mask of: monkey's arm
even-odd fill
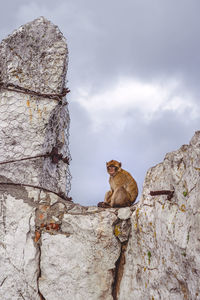
[[[106,192],[104,200],[104,202],[110,204],[112,195],[113,195],[113,191],[112,190],[108,190],[110,191]]]
[[[104,200],[104,202],[100,202],[98,203],[98,207],[107,208],[111,207],[110,202],[111,204],[111,197],[113,193],[112,190],[108,190],[110,191],[106,192]]]

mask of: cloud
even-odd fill
[[[52,0],[34,1],[18,1],[16,6],[9,10],[9,15],[15,15],[14,19],[18,26],[35,18],[42,15],[52,20],[63,32],[68,39],[70,51],[70,64],[73,81],[78,84],[82,83],[86,84],[89,82],[93,85],[93,89],[101,89],[105,86],[115,81],[118,76],[125,76],[136,77],[140,80],[145,79],[149,81],[152,77],[156,78],[172,76],[175,77],[180,76],[187,85],[197,84],[196,79],[200,72],[196,65],[199,64],[199,53],[200,43],[198,38],[200,21],[198,14],[200,3],[196,1],[178,0],[175,2],[171,0],[167,1],[154,0],[148,1],[140,0],[126,0],[122,3],[113,0],[96,2],[89,0],[66,1],[60,0],[56,2]],[[10,4],[9,0],[5,7]]]
[[[118,130],[122,130],[126,124],[127,120],[131,117],[131,112],[137,112],[143,120],[145,122],[149,122],[155,118],[160,113],[167,111],[171,111],[179,115],[183,114],[185,110],[189,119],[197,118],[199,115],[199,107],[195,102],[193,98],[190,94],[184,93],[179,94],[178,92],[180,84],[176,79],[168,82],[157,82],[151,83],[139,81],[131,77],[127,78],[122,78],[114,85],[110,87],[110,89],[97,93],[93,93],[83,87],[78,89],[76,100],[80,105],[84,107],[93,120],[93,127],[103,126],[105,127],[114,124]]]
[[[86,85],[90,84],[93,90],[99,91],[115,83],[120,76],[136,78],[140,81],[149,81],[156,79],[168,80],[169,77],[181,80],[183,89],[190,89],[195,95],[197,102],[199,91],[198,79],[200,75],[200,68],[195,67],[200,63],[199,53],[200,47],[199,35],[200,21],[198,14],[200,7],[200,2],[185,0],[170,1],[150,0],[126,0],[122,2],[117,2],[113,0],[96,2],[90,0],[64,1],[43,0],[42,2],[38,0],[27,1],[23,0],[14,1],[7,0],[1,15],[1,28],[8,29],[8,34],[11,27],[15,28],[39,16],[43,15],[57,24],[67,38],[70,52],[70,67],[68,78],[73,86]]]

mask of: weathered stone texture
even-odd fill
[[[27,203],[24,203],[23,199],[20,199],[20,193],[22,197],[28,192],[21,190],[18,193],[18,200],[17,197],[17,192],[10,196],[8,193],[0,194],[1,211],[0,212],[0,291],[0,299],[5,300],[10,300],[29,299],[40,300],[38,292],[37,279],[39,275],[39,250],[34,246],[35,218],[35,208]]]
[[[52,148],[56,146],[63,157],[70,157],[67,137],[69,125],[69,114],[64,97],[61,106],[57,100],[42,96],[34,96],[4,89],[0,89],[0,149],[1,157],[0,161],[8,161],[45,154],[51,152]],[[57,27],[42,17],[21,27],[17,30],[0,44],[0,82],[7,84],[14,84],[31,90],[35,92],[54,94],[61,93],[65,84],[65,77],[67,69],[68,50],[65,39]],[[54,191],[65,193],[67,188],[69,191],[69,171],[67,165],[62,162],[53,165],[50,158],[38,158],[36,159],[17,162],[1,165],[0,175],[4,176],[15,183],[38,185]]]
[[[129,242],[126,254],[126,261],[123,278],[121,283],[119,299],[177,299],[200,299],[200,242],[199,237],[200,213],[200,198],[199,194],[200,188],[200,132],[196,132],[189,145],[184,145],[177,151],[167,154],[163,162],[148,171],[144,184],[143,194],[135,212],[133,214],[131,219],[132,225],[132,233]],[[174,196],[171,200],[167,200],[167,196],[158,196],[150,197],[149,191],[174,189]]]
[[[46,299],[78,299],[112,299],[114,279],[115,277],[115,264],[120,255],[120,243],[113,233],[113,223],[117,221],[117,214],[115,210],[104,211],[100,208],[83,207],[64,200],[52,193],[46,192],[31,188],[13,187],[12,190],[7,191],[6,186],[2,186],[4,190],[0,198],[2,209],[0,223],[1,221],[0,268],[1,272],[0,283],[0,298],[3,300],[17,299],[34,300],[40,300],[40,295]]]
[[[143,194],[140,202],[130,208],[112,209],[105,209],[94,207],[85,207],[63,200],[54,194],[30,188],[15,188],[7,191],[5,186],[1,198],[1,254],[0,259],[1,273],[0,296],[3,300],[14,299],[19,300],[22,293],[24,300],[38,299],[41,294],[45,300],[58,299],[90,299],[94,300],[103,299],[148,299],[153,300],[178,299],[199,299],[200,273],[200,262],[199,258],[200,244],[198,236],[199,228],[199,172],[200,132],[197,131],[189,146],[182,146],[179,150],[166,155],[164,162],[149,170],[145,180]],[[153,190],[169,189],[174,188],[174,197],[168,201],[166,195],[150,197],[149,192]]]
[[[67,185],[70,175],[66,176],[69,171],[67,165],[61,161],[53,165],[51,158],[39,158],[28,160],[22,160],[30,157],[45,154],[51,151],[55,145],[64,156],[69,156],[68,141],[66,136],[69,125],[69,117],[66,99],[62,98],[62,103],[45,95],[41,96],[35,96],[25,93],[5,89],[7,84],[13,84],[37,92],[51,94],[61,93],[65,84],[65,77],[67,69],[67,56],[68,52],[65,39],[57,27],[42,17],[34,21],[22,26],[0,44],[0,177],[0,299],[5,300],[26,299],[41,300],[38,288],[38,278],[40,274],[40,249],[38,241],[41,228],[37,216],[38,212],[42,210],[44,204],[48,207],[54,204],[54,208],[58,199],[62,208],[62,215],[65,208],[61,198],[54,194],[38,188],[29,187],[26,185],[39,186],[65,195]],[[51,214],[44,216],[45,220],[53,224],[49,231],[51,233],[59,228],[60,214],[57,209],[58,222],[49,220]]]
[[[53,300],[56,299],[62,300],[69,299],[73,299],[77,300],[84,299],[92,300],[97,299],[112,299],[112,290],[113,276],[115,267],[115,263],[119,256],[120,252],[120,244],[113,234],[112,224],[117,218],[115,214],[108,211],[104,212],[90,213],[84,214],[84,213],[76,215],[76,213],[71,215],[70,212],[64,215],[62,222],[62,228],[63,234],[55,235],[43,234],[41,242],[41,276],[39,280],[39,287],[41,292],[45,299]]]
[[[66,61],[68,58],[68,52],[65,38],[64,37],[58,28],[49,21],[42,17],[22,26],[1,42],[0,49],[0,71],[1,69],[0,77],[2,81],[16,84],[37,92],[44,93],[61,93],[64,86],[67,67]]]

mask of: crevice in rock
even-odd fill
[[[38,262],[38,271],[39,269],[37,280],[38,293],[40,297],[40,300],[46,300],[40,291],[39,286],[39,280],[41,276],[41,269],[40,265],[41,261],[41,249],[39,243],[38,246],[39,255]]]
[[[8,276],[6,276],[2,281],[0,284],[0,287],[2,287]]]
[[[144,208],[146,206],[153,208],[155,207],[155,205],[151,205],[146,203],[143,204]]]
[[[19,294],[23,300],[25,300],[25,298],[24,298],[22,293],[20,292]]]
[[[121,281],[123,276],[124,268],[126,262],[125,259],[125,255],[128,244],[131,228],[131,223],[130,218],[125,219],[121,219],[118,217],[113,223],[113,233],[117,239],[120,244],[121,248],[120,250],[120,254],[116,262],[115,263],[115,268],[113,271],[113,278],[112,291],[112,295],[114,300],[118,300],[118,298],[120,287]]]
[[[118,300],[118,296],[120,288],[120,284],[123,276],[124,267],[125,263],[125,255],[128,243],[128,239],[127,241],[121,243],[121,248],[120,255],[118,259],[115,264],[116,266],[114,270],[114,274],[113,276],[114,278],[112,286],[112,295],[114,300]]]

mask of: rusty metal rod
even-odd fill
[[[58,153],[58,149],[57,147],[53,147],[50,153],[48,152],[45,154],[38,155],[36,156],[28,157],[12,160],[0,162],[0,165],[6,164],[13,163],[26,160],[34,159],[44,157],[51,157],[52,161],[52,163],[56,164],[57,163],[61,160],[65,163],[69,165],[69,159],[68,157],[64,157],[63,159],[63,155]]]
[[[174,191],[168,190],[161,190],[157,191],[150,191],[150,195],[152,196],[163,195],[167,195],[168,196],[167,199],[170,200],[171,200],[172,196],[173,198]]]
[[[10,182],[0,182],[0,185],[10,185],[24,187],[30,187],[40,189],[45,191],[48,192],[56,194],[56,195],[65,200],[70,201],[72,202],[72,198],[70,197],[65,196],[64,193],[57,193],[55,192],[40,186],[36,186],[29,184],[16,183]]]
[[[51,155],[49,154],[42,154],[40,155],[35,156],[31,157],[29,157],[13,160],[0,162],[0,165],[5,164],[17,162],[27,160],[34,159],[42,157],[48,157]]]
[[[52,99],[59,101],[61,101],[64,96],[71,91],[67,88],[64,88],[61,94],[47,94],[34,91],[17,85],[10,83],[8,83],[0,82],[0,89],[4,89],[10,91],[14,91],[19,93],[28,94],[34,96],[35,96]]]

